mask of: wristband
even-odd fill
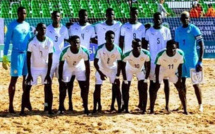
[[[128,81],[126,80],[122,81],[126,84],[128,84]]]
[[[119,79],[119,76],[116,76],[115,79]]]
[[[197,65],[203,66],[202,65],[202,61],[198,61]]]

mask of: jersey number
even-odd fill
[[[84,34],[81,34],[82,39],[84,40]]]
[[[58,36],[55,36],[55,42],[58,42]]]
[[[157,38],[157,44],[160,44],[160,38]]]
[[[74,61],[73,64],[74,67],[76,65],[76,61]]]
[[[107,59],[107,64],[111,63],[110,62],[110,58]]]
[[[136,39],[136,33],[133,33],[133,39]]]
[[[172,64],[167,65],[169,66],[169,69],[173,69],[174,67],[174,65]]]

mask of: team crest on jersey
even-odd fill
[[[116,56],[113,54],[112,53],[111,58],[114,58]]]
[[[144,61],[144,58],[142,57],[141,56],[140,61]]]
[[[174,59],[173,62],[176,63],[177,61],[177,59]]]
[[[117,31],[117,28],[114,28],[114,31]]]
[[[14,74],[17,74],[19,72],[16,70],[14,70]]]
[[[130,30],[129,26],[128,28],[127,26],[127,30]]]
[[[164,62],[167,62],[166,59],[163,59]]]
[[[89,32],[88,28],[87,30],[86,28],[86,32]]]
[[[78,59],[81,59],[81,56],[79,56]]]
[[[48,45],[47,46],[46,44],[45,49],[48,49]]]
[[[22,29],[23,34],[26,34],[27,33],[25,29]]]
[[[187,29],[187,33],[190,33],[191,32],[190,28],[188,31]]]

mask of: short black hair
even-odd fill
[[[80,37],[76,35],[72,36],[70,36],[69,39],[69,41],[75,41],[76,39],[80,39]]]
[[[131,7],[130,10],[130,12],[132,12],[136,10],[138,11],[138,8],[135,7]]]
[[[27,9],[25,7],[21,6],[19,8],[18,6],[17,13],[21,12],[23,9]]]
[[[80,9],[79,12],[79,16],[85,12],[87,12],[87,10],[85,9]]]
[[[172,40],[167,41],[167,45],[165,46],[174,45],[175,44],[177,48],[177,42],[176,41],[172,39]]]
[[[156,18],[154,17],[158,16],[162,14],[159,12],[157,12],[153,14],[153,18]]]
[[[54,15],[61,12],[58,11],[56,10],[54,11],[53,11],[51,15],[53,16]]]
[[[113,8],[107,8],[106,10],[106,14],[109,12],[114,11]]]
[[[108,35],[114,34],[114,35],[116,34],[112,31],[110,30],[105,33],[105,37],[110,36]]]
[[[41,22],[37,24],[36,29],[37,31],[39,27],[43,27],[41,26],[46,24]]]
[[[132,40],[132,45],[134,43],[141,42],[141,40],[137,38]]]

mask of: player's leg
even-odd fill
[[[112,83],[112,89],[115,93],[116,95],[118,108],[118,112],[121,112],[121,96],[120,87],[120,83]]]
[[[13,102],[15,92],[16,86],[15,87],[18,77],[13,77],[12,75],[10,82],[8,90],[9,96],[9,111],[10,113],[14,113]]]
[[[53,85],[49,84],[45,84],[44,86],[46,93],[45,97],[47,98],[48,108],[48,113],[50,114],[54,114],[52,112],[52,108],[53,98],[52,87],[51,86]]]
[[[170,95],[169,81],[166,79],[163,80],[164,84],[164,89],[165,97],[166,107],[165,108],[168,113],[169,111],[169,93]]]
[[[123,82],[122,87],[122,91],[124,104],[122,110],[125,110],[126,113],[129,113],[128,107],[129,105],[129,92],[131,81],[128,81],[128,83]]]
[[[68,90],[69,102],[69,110],[72,111],[73,111],[72,97],[73,86],[75,78],[75,76],[72,76],[71,80],[70,81],[67,85]]]
[[[116,97],[116,96],[115,92],[116,94],[115,88],[112,88],[112,98],[110,111],[115,111],[116,110],[114,106]]]
[[[101,96],[101,88],[103,81],[102,81],[100,76],[98,72],[97,71],[95,77],[96,75],[96,79],[95,90],[93,96],[94,99],[93,104],[94,104],[93,113],[96,113],[97,109],[97,103],[98,105],[98,111],[101,111],[102,109],[101,102],[101,98],[100,100]]]
[[[155,83],[152,81],[150,81],[150,85],[149,89],[150,95],[150,113],[153,114],[154,112],[154,107],[157,96],[157,90],[158,92],[159,88],[157,88]]]
[[[33,85],[26,85],[24,89],[24,91],[22,95],[22,99],[21,110],[20,115],[25,115],[24,108],[25,110],[25,106],[27,109],[27,105],[31,104],[30,103],[30,98],[29,100],[30,96],[30,90],[32,86]]]
[[[60,83],[59,81],[59,110],[58,108],[59,114],[63,114],[65,110],[64,103],[64,102],[66,95],[66,83],[61,81]]]
[[[88,99],[89,89],[87,85],[86,86],[86,81],[78,81],[79,85],[81,89],[81,95],[83,102],[84,112],[85,114],[89,114],[88,105]]]
[[[147,100],[148,97],[147,92],[147,85],[148,87],[147,83],[144,82],[144,80],[140,80],[139,82],[138,80],[138,87],[141,92],[142,105],[141,109],[144,114],[146,112]]]
[[[202,96],[201,87],[200,89],[199,84],[194,84],[196,85],[193,85],[197,99],[199,106],[199,111],[202,112],[203,112],[202,100]]]

